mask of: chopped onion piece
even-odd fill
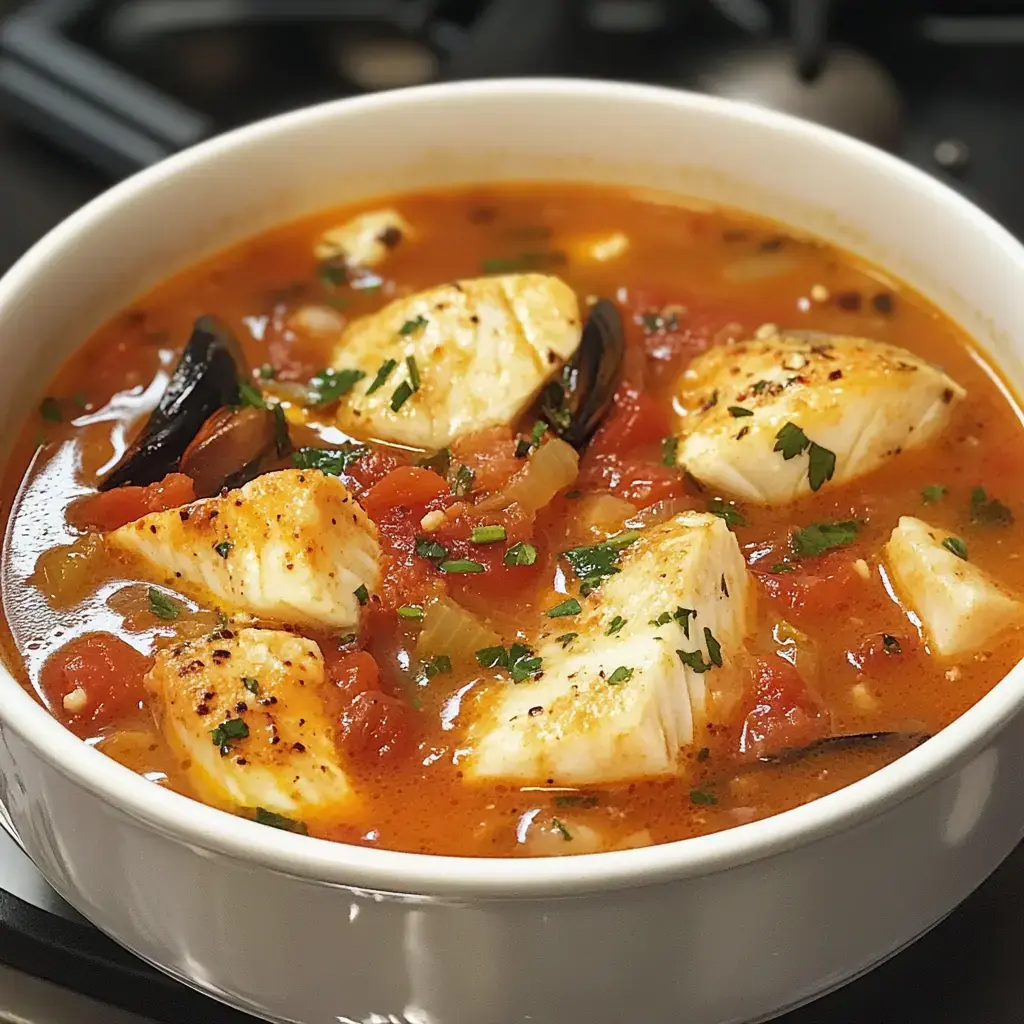
[[[723,279],[731,284],[742,284],[751,283],[782,275],[791,271],[798,266],[798,261],[794,256],[774,253],[766,253],[737,260],[727,265],[722,274]]]
[[[576,503],[575,523],[584,531],[592,531],[606,536],[620,531],[628,520],[637,515],[637,509],[635,505],[609,494],[585,496]]]
[[[682,513],[693,511],[693,503],[691,497],[680,497],[663,499],[643,509],[625,521],[624,525],[630,529],[641,529],[662,524]]]
[[[544,507],[561,491],[569,487],[576,481],[578,474],[579,455],[573,447],[560,439],[553,439],[533,451],[524,467],[510,482],[503,492],[476,505],[476,511],[484,512],[507,507],[515,502],[529,515]]]
[[[447,655],[454,663],[475,661],[475,652],[482,648],[498,645],[500,637],[471,613],[449,598],[440,597],[427,607],[424,614],[424,623],[417,642],[417,653],[422,657],[432,657],[438,655]]]

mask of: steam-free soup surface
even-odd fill
[[[1016,598],[1024,588],[1017,514],[1024,505],[1024,449],[1017,407],[976,345],[942,313],[900,282],[824,243],[737,211],[583,186],[515,186],[402,195],[286,225],[238,244],[160,284],[97,330],[53,377],[18,436],[5,474],[4,655],[27,689],[76,734],[151,781],[269,824],[386,849],[478,856],[571,854],[664,842],[718,831],[799,805],[863,778],[946,726],[996,684],[1022,655]],[[847,479],[856,442],[823,445],[811,405],[771,423],[772,440],[793,426],[759,462],[766,474],[795,472],[796,500],[757,500],[683,465],[701,418],[720,414],[727,429],[708,466],[728,463],[736,435],[774,415],[786,387],[814,389],[806,360],[836,358],[830,336],[898,345],[950,377],[927,442],[890,445],[867,470]],[[570,349],[539,360],[514,421],[479,426],[473,418],[512,401],[508,372],[522,356],[496,353],[493,374],[470,384],[405,355],[420,335],[436,331],[442,365],[446,310],[402,318],[360,342],[348,326],[396,301],[454,281],[523,274],[568,285],[562,330]],[[200,317],[213,316],[238,340],[241,386],[218,413],[234,433],[221,457],[250,459],[221,473],[215,452],[193,448],[151,484],[97,490],[144,426]],[[288,583],[269,585],[265,603],[209,597],[209,574],[264,556],[275,514],[290,530],[300,491],[310,501],[352,501],[351,533],[311,529],[293,616],[274,610]],[[711,613],[671,600],[640,624],[611,605],[621,578],[636,609],[656,595],[668,541],[696,530],[714,539],[694,573],[739,550],[733,582],[745,609]],[[625,356],[596,352],[587,327],[570,369],[613,366],[592,423],[581,427],[575,409],[545,410],[540,387],[558,381],[582,325],[608,306],[620,320]],[[718,348],[784,339],[797,348],[789,382],[748,386],[704,385],[700,360]],[[922,520],[934,543],[970,572],[980,619],[969,627],[940,602],[962,600],[965,579],[933,560],[933,584],[915,585],[915,560],[891,537],[902,516]],[[560,679],[557,649],[603,653],[609,658],[588,686],[588,710],[542,734],[523,731],[556,711],[548,689]],[[614,726],[640,685],[657,689],[659,708],[684,693],[679,729],[638,719],[629,741]],[[288,731],[289,756],[331,778],[329,795],[277,804],[294,763],[260,747]],[[329,230],[369,210],[391,210],[401,227],[380,227],[369,255],[331,246]],[[185,551],[185,568],[156,562],[130,543],[112,539],[144,515],[165,512],[152,534]],[[378,578],[314,608],[302,602],[361,568],[352,545],[376,537]],[[417,446],[445,417],[414,419],[427,402],[477,409],[449,443]],[[276,658],[249,669],[243,641],[249,629],[274,630]],[[549,482],[516,483],[547,447],[565,457]],[[320,371],[355,369],[357,343],[371,352],[374,370],[345,387]],[[213,531],[233,515],[266,515],[251,532],[239,518],[191,554],[197,521]],[[502,718],[503,701],[543,692],[518,727]],[[537,310],[560,292],[520,299],[506,288],[503,308]],[[255,477],[236,508],[189,505],[198,498],[235,502],[233,485]],[[829,381],[852,410],[857,382],[832,370]],[[650,641],[661,629],[669,658],[646,669]],[[596,549],[597,578],[564,553]],[[246,448],[239,413],[269,442]],[[219,783],[221,770],[243,779],[241,791]],[[661,745],[655,756],[637,740],[650,732]],[[247,692],[222,692],[221,670]],[[301,681],[291,661],[310,658]],[[258,786],[244,770],[271,772]],[[359,621],[344,627],[349,602]]]

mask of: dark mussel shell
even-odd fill
[[[816,754],[837,750],[860,747],[872,747],[888,745],[905,746],[909,752],[930,738],[929,734],[920,732],[881,731],[870,733],[861,733],[829,736],[802,747],[783,750],[776,754],[761,755],[757,760],[762,763],[771,764],[785,764]]]
[[[125,485],[145,485],[155,482],[176,469],[184,452],[209,417],[222,406],[240,404],[239,380],[247,375],[244,357],[236,338],[227,326],[213,316],[203,316],[196,320],[190,338],[159,402],[140,434],[100,485],[102,491]]]
[[[557,435],[577,448],[582,447],[592,436],[609,410],[621,377],[626,344],[623,321],[617,306],[608,299],[600,299],[593,306],[583,330],[580,345],[571,360],[566,364],[560,379],[548,385],[542,397],[542,414]]]

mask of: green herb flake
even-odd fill
[[[223,541],[213,546],[213,548],[220,557],[226,559],[234,546],[232,542],[228,541]]]
[[[409,381],[414,392],[419,390],[421,385],[421,378],[418,366],[414,356],[410,355],[406,357],[406,363],[409,375]]]
[[[708,502],[708,512],[724,520],[728,527],[743,526],[749,525],[745,516],[735,505],[720,498],[714,498]]]
[[[599,799],[597,795],[571,794],[561,794],[556,796],[554,802],[556,807],[571,807],[592,808],[598,805]]]
[[[361,606],[365,606],[369,601],[369,595],[368,590],[365,584],[360,584],[358,588],[353,592],[358,601]]]
[[[783,562],[773,564],[770,568],[768,572],[775,574],[794,572],[796,571],[796,567],[791,564]]]
[[[806,451],[810,444],[810,440],[801,428],[791,422],[787,422],[776,435],[773,451],[782,453],[784,460],[788,461]]]
[[[392,395],[390,402],[390,407],[393,412],[397,412],[407,400],[414,392],[414,389],[408,381],[402,381],[395,390]]]
[[[703,762],[708,760],[710,756],[710,749],[707,747],[701,747],[698,752],[696,758],[698,762]]]
[[[713,794],[705,790],[695,789],[690,791],[690,800],[692,804],[699,805],[716,805],[718,801],[717,797]]]
[[[352,389],[354,385],[366,376],[364,371],[357,369],[344,369],[340,370],[326,369],[311,378],[309,385],[309,403],[314,406],[325,406],[337,401]]]
[[[39,407],[39,412],[42,418],[49,422],[62,422],[62,414],[59,402],[56,398],[48,396],[43,399]]]
[[[419,605],[404,605],[397,608],[397,613],[400,618],[414,620],[419,620],[424,618],[424,608]]]
[[[508,667],[508,651],[502,646],[494,646],[480,649],[475,652],[477,660],[481,667],[485,668],[504,667]]]
[[[946,494],[948,489],[942,485],[934,484],[925,487],[921,493],[921,500],[924,505],[932,505],[938,503]]]
[[[460,465],[456,471],[450,485],[450,490],[453,496],[467,496],[471,491],[473,486],[475,475],[474,471],[466,465]]]
[[[472,528],[470,538],[471,542],[479,544],[487,544],[502,541],[506,539],[506,528],[502,525],[486,525],[484,526],[477,526]]]
[[[256,808],[254,820],[259,824],[302,835],[308,835],[308,827],[303,823],[260,807]]]
[[[251,407],[258,409],[267,409],[267,404],[260,389],[249,381],[243,379],[239,379],[238,384],[239,396],[241,405]]]
[[[773,450],[782,453],[783,457],[787,461],[807,451],[809,456],[808,469],[808,481],[812,491],[817,491],[826,481],[831,479],[834,473],[836,457],[834,453],[810,440],[801,428],[791,422],[787,422],[778,432]]]
[[[534,677],[541,672],[542,664],[542,658],[534,655],[533,651],[524,644],[516,642],[511,645],[508,652],[508,666],[511,671],[513,682],[517,683],[525,681],[528,677]]]
[[[344,263],[324,262],[317,267],[317,275],[323,286],[329,290],[342,286],[348,282],[348,268]]]
[[[397,365],[397,360],[393,359],[387,359],[380,366],[373,380],[366,391],[367,396],[373,394],[382,387]]]
[[[677,463],[677,459],[679,440],[675,435],[661,439],[661,464],[668,467],[674,467]]]
[[[704,661],[702,652],[698,650],[696,651],[688,652],[676,649],[677,655],[684,666],[688,667],[699,674],[705,673],[712,668],[712,664]]]
[[[247,691],[255,696],[259,694],[260,688],[258,680],[252,677],[242,677],[242,682],[243,686]]]
[[[181,611],[181,605],[157,588],[151,586],[148,590],[149,610],[158,618],[169,621],[177,618]]]
[[[552,818],[552,825],[561,835],[564,841],[572,841],[573,837],[567,828],[561,820],[557,818]]]
[[[670,622],[672,617],[668,611],[662,613],[657,618],[649,620],[649,625],[656,627],[656,628],[667,624]]]
[[[808,558],[817,556],[829,550],[851,544],[857,539],[858,523],[854,520],[832,522],[812,523],[805,527],[793,531],[790,540],[793,554],[798,558]]]
[[[722,667],[723,663],[721,649],[721,645],[708,627],[704,627],[703,632],[710,662],[714,667]]]
[[[954,536],[946,537],[942,542],[942,546],[961,559],[966,561],[968,557],[967,547],[963,540]]]
[[[580,602],[575,598],[569,598],[550,609],[546,612],[547,617],[552,618],[564,617],[579,614],[582,610]]]
[[[399,329],[398,333],[402,336],[408,336],[427,325],[429,321],[424,315],[417,315],[414,319],[406,321]]]
[[[503,564],[507,566],[527,566],[535,564],[537,557],[537,550],[533,545],[523,542],[517,542],[507,549],[503,557]]]
[[[619,666],[607,677],[607,683],[611,685],[619,685],[627,682],[632,678],[634,671],[633,667]]]
[[[447,558],[448,554],[448,550],[439,542],[432,538],[422,536],[418,536],[415,541],[415,550],[417,555],[424,558],[437,561]]]
[[[971,511],[971,523],[978,525],[1010,525],[1013,521],[1013,513],[1009,508],[997,499],[988,497],[985,490],[979,486],[972,489],[970,501]]]
[[[424,685],[437,676],[443,674],[450,674],[452,670],[452,663],[449,655],[441,654],[423,663],[415,679],[419,685]]]
[[[754,415],[754,411],[741,406],[729,406],[728,411],[731,416],[735,418],[750,417]]]
[[[434,455],[420,460],[417,464],[419,467],[430,469],[435,472],[440,476],[447,477],[450,471],[452,452],[450,447],[446,447],[437,451]]]
[[[563,649],[565,649],[577,638],[579,634],[575,632],[571,632],[560,635],[554,639],[560,644]]]
[[[337,643],[339,647],[348,646],[357,643],[358,637],[355,632],[341,635],[337,639]]]
[[[486,568],[482,564],[473,560],[464,559],[454,559],[443,561],[439,564],[440,570],[447,574],[475,574],[484,572]]]
[[[291,454],[292,462],[295,467],[301,469],[315,469],[332,476],[339,476],[346,472],[352,464],[370,453],[369,447],[348,442],[335,449],[326,449],[311,447],[300,448]]]
[[[273,366],[269,363],[264,363],[259,367],[258,372],[259,377],[263,380],[274,380],[276,376],[276,372]]]
[[[226,756],[230,751],[230,746],[233,741],[245,739],[249,736],[249,728],[246,722],[239,718],[226,720],[211,731],[212,743],[220,749],[221,756]]]
[[[611,636],[616,634],[621,631],[627,621],[623,616],[616,615],[613,619],[605,633],[606,636]]]
[[[570,549],[562,553],[582,582],[580,592],[584,596],[594,591],[605,578],[620,572],[618,565],[620,552],[640,538],[640,533],[635,530],[621,532],[596,545]]]

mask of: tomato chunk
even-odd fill
[[[516,443],[511,430],[503,426],[488,429],[454,440],[452,444],[452,467],[464,465],[473,472],[473,489],[492,493],[501,491],[507,484],[524,466],[524,460],[515,456]]]
[[[588,449],[588,454],[621,454],[632,451],[644,445],[658,445],[662,439],[671,433],[671,421],[666,405],[628,385],[622,385],[613,398],[613,406],[605,420],[597,431]]]
[[[73,517],[76,524],[105,532],[111,531],[151,513],[163,511],[193,502],[196,498],[193,482],[190,477],[180,473],[170,473],[161,480],[147,486],[124,486],[86,498],[73,509]]]
[[[828,735],[830,727],[829,717],[810,693],[796,668],[781,658],[756,658],[752,674],[752,694],[747,703],[748,710],[743,723],[739,743],[740,756],[750,759],[774,755],[803,747]]]
[[[360,693],[380,689],[380,672],[378,664],[371,654],[361,650],[341,652],[324,643],[321,647],[325,662],[328,679],[347,700]]]
[[[799,615],[805,612],[812,612],[816,615],[839,614],[852,608],[864,600],[866,588],[864,580],[855,572],[850,558],[837,553],[806,563],[798,563],[793,572],[773,573],[759,572],[755,570],[754,574],[767,596]]]
[[[44,664],[41,675],[42,687],[55,716],[78,735],[87,738],[138,710],[146,696],[143,681],[151,665],[151,660],[117,637],[108,633],[90,633],[73,639],[53,654]]]
[[[410,748],[412,737],[408,706],[400,699],[377,690],[369,690],[355,694],[341,716],[339,731],[339,742],[347,756],[356,759],[382,758],[391,755],[400,755]]]
[[[448,486],[443,477],[429,469],[411,466],[400,466],[371,487],[362,500],[362,505],[371,519],[377,520],[388,510],[397,507],[413,508],[425,504],[432,499],[448,493]]]

